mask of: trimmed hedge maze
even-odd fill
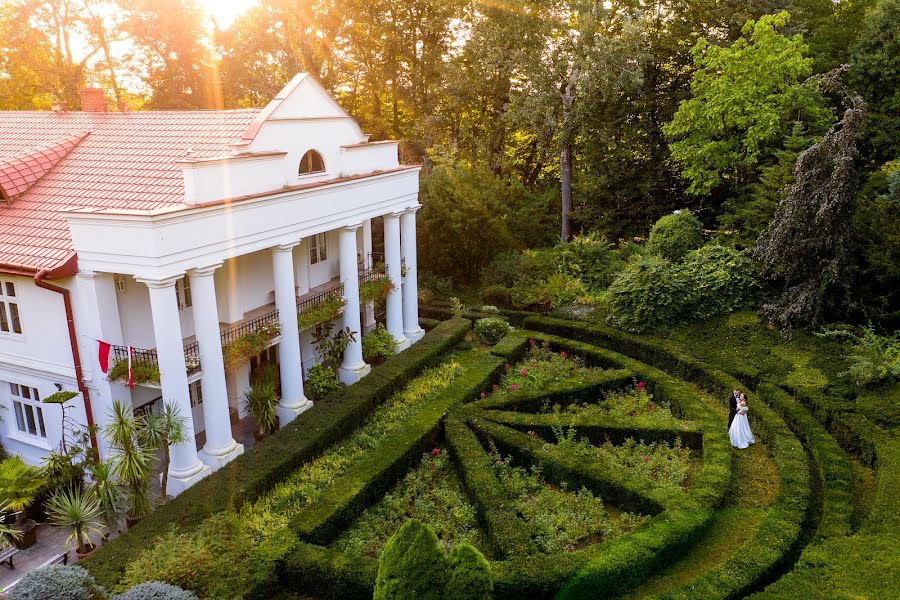
[[[379,537],[398,510],[459,512],[460,532],[490,559],[496,598],[700,598],[890,597],[898,586],[900,511],[896,494],[900,480],[898,442],[852,415],[836,414],[826,422],[776,383],[759,381],[751,395],[753,428],[759,443],[744,452],[733,451],[727,438],[725,396],[733,387],[749,388],[732,376],[694,358],[678,346],[590,325],[517,313],[510,315],[519,328],[487,351],[462,340],[472,325],[466,318],[431,323],[425,340],[377,369],[362,382],[321,403],[284,430],[182,496],[84,563],[106,585],[114,587],[128,566],[173,522],[188,530],[209,515],[248,506],[315,461],[324,460],[348,438],[365,434],[367,416],[378,412],[428,367],[453,364],[455,372],[424,402],[335,474],[316,497],[291,513],[278,537],[273,577],[259,579],[249,597],[371,598],[377,567],[378,543],[360,544],[359,536]],[[567,538],[546,540],[546,533],[567,525],[546,522],[555,513],[531,509],[547,500],[597,508],[597,519]],[[579,368],[521,387],[533,365],[547,357],[576,357]],[[877,491],[871,507],[857,498],[861,466],[847,451],[878,467]],[[531,495],[536,481],[552,492],[546,497],[522,496],[523,481]],[[676,478],[666,465],[680,464]],[[584,536],[600,522],[605,529]]]

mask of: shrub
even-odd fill
[[[29,600],[42,599],[65,600],[102,600],[108,597],[103,588],[99,586],[93,576],[82,567],[74,566],[53,565],[39,568],[25,575],[8,594],[9,600]]]
[[[822,333],[821,336],[838,339],[846,342],[847,352],[845,356],[849,364],[849,369],[841,375],[849,377],[859,385],[869,385],[888,380],[900,378],[900,332],[895,332],[893,336],[879,336],[871,327],[865,327],[857,331],[849,328],[836,327]]]
[[[648,250],[652,253],[672,261],[680,261],[688,252],[703,246],[703,225],[688,209],[661,217],[651,229],[647,246]]]
[[[373,600],[440,600],[448,574],[448,560],[434,532],[419,521],[412,519],[404,524],[388,541],[379,559],[379,565]]]
[[[307,378],[304,389],[306,395],[314,400],[319,400],[342,387],[337,379],[335,371],[332,367],[327,366],[323,363],[319,363],[311,366],[307,373]]]
[[[475,333],[479,341],[487,345],[494,345],[509,332],[510,328],[509,324],[503,319],[492,317],[477,320],[474,327]]]
[[[483,289],[482,294],[484,301],[489,302],[494,305],[505,307],[509,307],[513,305],[512,296],[510,288],[500,284],[492,284]]]
[[[450,552],[449,561],[451,569],[444,596],[445,600],[490,600],[493,596],[493,583],[489,563],[477,549],[469,544],[461,544],[454,547]]]
[[[162,582],[154,581],[140,584],[119,595],[115,596],[113,600],[197,600],[197,595],[173,585]]]
[[[732,248],[715,244],[709,244],[687,254],[683,263],[677,267],[677,275],[687,283],[690,296],[686,301],[691,317],[702,318],[752,306],[758,298],[760,289],[754,270],[753,262],[746,254]]]
[[[677,273],[673,264],[666,260],[656,256],[640,257],[629,264],[611,284],[605,296],[609,321],[622,329],[633,331],[641,331],[674,323],[684,310],[685,299],[689,297],[691,292],[687,283]]]
[[[372,362],[385,359],[395,353],[396,343],[390,334],[383,325],[379,323],[375,329],[363,336],[362,343],[363,357],[366,362]]]

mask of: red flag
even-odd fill
[[[111,344],[105,342],[101,340],[98,340],[99,348],[99,353],[98,357],[101,370],[104,374],[108,373],[109,364],[108,363],[109,359],[109,355],[111,348]]]
[[[132,367],[132,363],[133,347],[129,345],[128,352],[128,384],[129,388],[133,389],[134,385]]]

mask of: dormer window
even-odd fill
[[[320,153],[314,150],[308,150],[303,156],[300,162],[298,175],[303,175],[316,173],[320,173],[325,171],[324,161]]]

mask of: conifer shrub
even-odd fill
[[[651,253],[671,261],[679,261],[691,251],[701,247],[704,241],[702,224],[688,209],[661,217],[651,228],[647,248]]]
[[[113,600],[197,600],[197,596],[191,592],[170,584],[156,581],[139,584],[121,594],[115,596]]]
[[[83,568],[78,566],[52,565],[39,568],[25,575],[10,591],[8,595],[9,600],[25,600],[44,599],[65,600],[105,600],[107,595],[104,589],[98,585],[94,577]]]
[[[449,561],[443,550],[435,533],[429,528],[417,520],[411,519],[401,526],[395,534],[388,540],[380,557],[373,600],[441,600],[448,573]]]
[[[449,556],[450,572],[444,597],[447,600],[491,600],[493,591],[493,582],[489,563],[486,559],[473,545],[463,543],[456,546],[452,549]]]

